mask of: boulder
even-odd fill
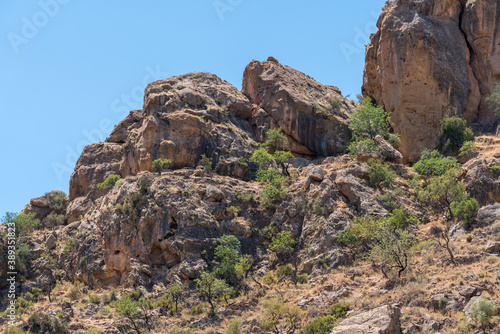
[[[364,96],[372,96],[378,105],[382,106],[389,112],[396,131],[402,137],[400,149],[405,161],[413,162],[417,161],[423,148],[436,148],[439,137],[440,121],[444,116],[459,115],[470,121],[478,120],[484,124],[495,124],[490,121],[496,117],[486,103],[485,99],[500,81],[500,52],[495,47],[499,42],[498,25],[499,19],[498,3],[494,0],[476,0],[472,1],[444,0],[429,1],[409,0],[387,2],[377,23],[378,31],[371,35],[371,40],[367,47],[362,91]]]
[[[345,149],[350,139],[350,132],[347,125],[347,120],[350,114],[357,108],[355,103],[344,98],[338,88],[333,86],[322,85],[310,77],[290,67],[279,64],[275,59],[271,58],[267,61],[261,62],[254,60],[246,67],[243,77],[242,91],[250,100],[254,107],[254,113],[249,121],[256,131],[257,140],[262,141],[268,129],[280,127],[289,138],[291,151],[298,155],[314,155],[327,156],[342,153]],[[338,109],[332,108],[329,102],[333,98],[338,104]]]
[[[478,210],[477,221],[478,225],[481,226],[488,226],[493,224],[497,221],[500,221],[500,206],[493,205],[489,205],[481,208]]]
[[[488,242],[486,246],[485,247],[484,251],[487,253],[499,253],[500,251],[500,242],[490,242],[492,241]]]
[[[377,143],[381,150],[380,154],[383,159],[386,160],[397,163],[402,163],[403,159],[403,155],[379,135],[378,134],[375,138],[375,142]]]
[[[475,159],[472,159],[462,166],[462,169],[465,173],[464,179],[467,189],[471,196],[477,200],[480,206],[483,206],[493,204],[500,202],[500,181],[498,172],[491,168],[491,167],[500,165],[500,159],[494,158],[479,158]]]
[[[400,315],[400,309],[396,307],[392,307],[389,305],[385,305],[364,313],[354,316],[343,321],[335,328],[331,332],[331,334],[401,334],[401,328],[399,319]]]

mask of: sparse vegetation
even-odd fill
[[[101,183],[98,184],[98,188],[100,189],[107,190],[112,188],[115,186],[116,182],[120,180],[121,178],[121,176],[116,174],[111,174]]]
[[[447,149],[454,153],[458,153],[460,149],[465,142],[473,140],[474,135],[471,128],[467,127],[467,121],[457,115],[452,117],[444,117],[441,121],[441,130],[440,145],[442,150]]]
[[[160,175],[162,171],[167,169],[171,167],[172,161],[169,159],[163,159],[159,158],[161,159],[157,159],[152,162],[152,169]]]

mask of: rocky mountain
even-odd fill
[[[363,94],[372,97],[390,113],[396,133],[400,134],[402,142],[400,149],[406,161],[415,162],[423,149],[436,147],[439,136],[440,121],[444,116],[459,115],[470,121],[492,126],[496,117],[485,100],[500,82],[500,44],[499,29],[500,11],[498,1],[490,0],[463,1],[459,0],[442,0],[431,1],[397,0],[386,3],[377,24],[378,30],[371,37],[371,41],[366,50],[366,60],[364,73]]]
[[[478,333],[483,330],[498,331],[500,319],[494,306],[500,301],[500,138],[485,131],[497,120],[485,101],[499,80],[497,2],[486,0],[439,0],[433,1],[399,0],[387,2],[367,49],[363,93],[374,98],[375,104],[358,104],[343,97],[338,87],[325,85],[269,56],[266,62],[254,60],[244,69],[242,91],[213,74],[195,72],[150,83],[145,89],[143,108],[132,112],[115,127],[105,142],[85,146],[71,177],[69,196],[57,190],[31,200],[18,216],[5,216],[5,221],[15,221],[19,273],[16,330],[8,332],[9,315],[7,294],[0,294],[0,325],[9,333],[139,333],[306,333]],[[466,154],[431,152],[427,159],[420,155],[424,148],[434,149],[439,139],[440,121],[445,115],[460,115],[475,123],[476,135]],[[0,224],[0,258],[10,257],[7,225]],[[7,261],[0,262],[0,289],[6,289]],[[369,110],[359,122],[367,134],[353,127],[357,114]],[[395,129],[390,129],[383,108],[390,114]],[[401,144],[390,139],[393,131],[401,135]],[[359,143],[358,152],[351,149],[351,143]],[[159,160],[165,168],[154,167]],[[374,120],[374,113],[385,115]],[[420,166],[407,164],[419,160]]]

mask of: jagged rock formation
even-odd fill
[[[200,72],[195,72],[184,75],[154,82],[148,85],[145,91],[144,105],[143,109],[133,111],[115,127],[106,142],[89,145],[83,151],[75,167],[75,171],[71,177],[69,197],[71,201],[68,211],[68,219],[73,222],[90,209],[93,200],[103,195],[105,191],[97,189],[97,185],[111,174],[118,174],[124,177],[151,169],[152,161],[159,158],[167,158],[172,160],[172,168],[194,167],[198,164],[203,154],[213,160],[213,165],[219,173],[243,178],[248,171],[247,160],[255,144],[250,126],[243,118],[251,116],[251,109],[248,100],[233,86],[214,75]]]
[[[323,85],[304,74],[292,68],[279,64],[276,59],[271,57],[265,62],[253,61],[246,67],[243,78],[242,92],[249,97],[254,109],[254,112],[250,121],[259,141],[262,141],[265,133],[269,128],[281,127],[290,140],[292,152],[302,155],[315,155],[328,156],[343,152],[350,139],[350,134],[346,121],[351,113],[355,111],[355,103],[342,97],[340,90],[336,87]],[[341,106],[340,111],[333,111],[328,99],[339,99]]]
[[[457,0],[421,1],[411,0],[398,0],[387,2],[377,24],[379,30],[371,36],[371,42],[367,47],[364,75],[363,92],[364,96],[371,96],[391,114],[395,127],[395,131],[401,135],[402,143],[400,149],[406,161],[415,162],[424,148],[434,148],[438,141],[440,119],[447,115],[461,115],[469,121],[480,121],[486,125],[494,118],[484,99],[493,91],[495,84],[500,83],[500,36],[499,32],[500,6],[496,0],[461,1]]]
[[[263,108],[252,106],[249,99],[230,84],[211,74],[196,72],[150,83],[146,88],[143,109],[133,111],[115,127],[106,142],[94,144],[85,147],[76,165],[70,181],[69,206],[66,218],[71,222],[81,219],[91,208],[94,200],[106,193],[96,187],[111,174],[118,174],[124,177],[151,169],[152,161],[159,158],[172,159],[172,169],[197,166],[203,154],[213,160],[213,167],[217,173],[242,178],[248,177],[249,169],[248,159],[257,141],[265,140],[264,133],[271,128],[281,127],[291,140],[290,150],[297,155],[313,156],[320,155],[325,156],[342,152],[350,138],[346,118],[355,109],[355,104],[343,98],[336,87],[322,85],[298,71],[274,62],[254,62],[248,66],[244,76],[244,93]],[[331,112],[327,99],[332,97],[339,99],[343,105],[337,115]],[[268,69],[265,76],[257,70],[263,68]]]

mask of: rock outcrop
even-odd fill
[[[421,151],[426,148],[434,148],[438,143],[440,120],[447,115],[460,115],[469,121],[480,121],[485,124],[491,121],[494,116],[484,100],[500,81],[500,36],[499,32],[500,6],[496,0],[478,0],[472,1],[446,0],[428,1],[406,0],[387,1],[377,24],[379,30],[371,36],[371,41],[367,48],[364,74],[363,95],[372,97],[390,113],[396,131],[401,137],[402,142],[400,148],[405,160],[412,162],[418,160]]]
[[[73,222],[90,209],[93,200],[103,195],[107,191],[98,189],[97,185],[113,173],[124,177],[150,170],[153,160],[160,158],[172,160],[172,168],[194,167],[199,164],[203,154],[212,161],[212,165],[220,173],[243,178],[248,171],[248,159],[254,143],[251,126],[243,119],[252,116],[249,100],[233,86],[214,75],[200,72],[188,74],[154,82],[146,86],[143,109],[133,111],[115,127],[106,142],[89,145],[83,151],[76,165],[70,183],[70,196],[71,203],[68,209],[68,219]]]
[[[355,103],[344,98],[338,88],[333,86],[322,85],[310,77],[292,68],[279,64],[277,60],[271,57],[267,61],[261,62],[253,60],[245,69],[243,79],[242,92],[250,98],[254,110],[250,122],[259,141],[263,141],[265,132],[270,128],[281,127],[283,131],[290,139],[290,149],[295,153],[301,155],[313,155],[328,156],[343,152],[350,139],[350,134],[346,121],[356,107]],[[337,103],[336,107],[332,106],[329,100]]]
[[[385,305],[372,310],[347,319],[341,322],[337,327],[332,330],[331,334],[401,334],[401,328],[399,319],[400,315],[400,311],[399,308],[388,306],[390,305]]]

